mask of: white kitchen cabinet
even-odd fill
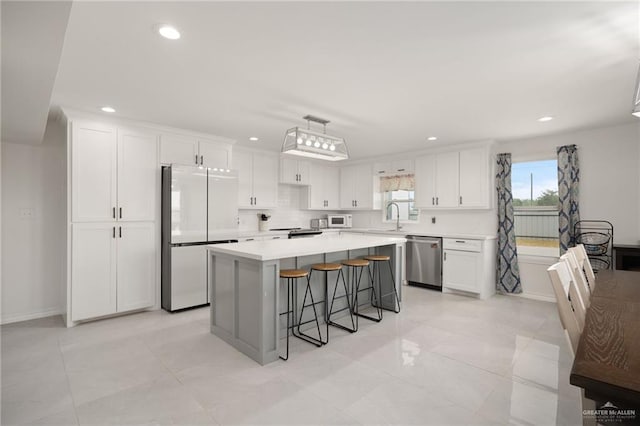
[[[280,183],[286,184],[303,185],[309,185],[310,173],[310,162],[285,156],[280,156]]]
[[[339,209],[339,199],[340,187],[339,172],[338,168],[323,165],[311,162],[309,176],[308,199],[308,208],[312,210],[334,210]]]
[[[435,208],[436,186],[436,155],[428,155],[426,156],[418,157],[415,163],[416,167],[415,178],[415,202],[417,207],[422,208]]]
[[[98,317],[115,313],[117,308],[116,270],[116,226],[112,223],[82,223],[72,225],[71,270],[71,319],[75,321]]]
[[[190,165],[194,166],[199,165],[199,159],[198,140],[194,137],[184,135],[162,134],[160,137],[160,162],[163,164],[173,164]]]
[[[481,256],[479,253],[471,252],[444,250],[443,255],[443,285],[447,288],[479,293],[479,288],[478,284],[479,278],[478,274],[479,272]]]
[[[489,169],[488,156],[485,148],[459,151],[459,206],[465,208],[488,208],[490,199],[489,186]]]
[[[160,138],[160,162],[163,164],[176,164],[198,166],[213,168],[222,168],[226,169],[231,167],[231,144],[203,139],[192,136],[172,134],[162,134]]]
[[[71,167],[72,219],[73,223],[84,222],[136,221],[155,220],[157,205],[156,201],[158,172],[157,151],[157,139],[154,134],[133,129],[109,127],[98,123],[75,121],[72,125],[71,158]]]
[[[458,191],[459,161],[458,152],[445,153],[437,154],[436,159],[436,207],[443,208],[458,207]]]
[[[489,208],[490,201],[489,184],[488,150],[484,148],[439,153],[418,157],[416,161],[416,207],[424,209]]]
[[[489,297],[495,293],[495,239],[486,239],[482,240],[443,238],[443,292],[460,291],[485,299]]]
[[[256,151],[236,150],[234,153],[234,165],[238,172],[238,208],[275,208],[277,204],[278,166],[278,155],[262,151]]]
[[[384,162],[378,162],[374,163],[373,169],[374,175],[398,175],[410,173],[413,173],[414,169],[414,163],[412,159],[406,159],[404,160],[396,160]]]
[[[156,271],[156,263],[155,226],[153,222],[117,223],[78,223],[72,225],[71,316],[73,322],[153,306],[155,297]]]
[[[151,222],[136,222],[118,224],[117,253],[117,312],[124,312],[153,306],[155,299],[156,271],[156,251],[155,224]]]
[[[347,166],[340,168],[340,208],[348,210],[365,209],[373,209],[373,180],[371,164],[361,164],[359,165]]]
[[[154,221],[156,214],[156,187],[158,168],[157,153],[158,147],[156,135],[125,129],[118,129],[117,195],[118,203],[118,219],[126,221]]]
[[[457,207],[458,203],[458,152],[451,152],[447,153],[440,153],[416,158],[416,205],[420,208],[448,208]]]
[[[76,222],[90,222],[109,221],[115,219],[115,210],[117,203],[117,135],[115,127],[92,122],[74,122],[72,126],[71,143],[71,176],[72,220]]]

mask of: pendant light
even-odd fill
[[[344,160],[349,158],[348,150],[344,139],[326,134],[326,125],[330,121],[310,115],[307,115],[302,118],[307,121],[307,129],[296,127],[287,130],[283,143],[281,152],[300,156],[333,161],[337,161]],[[311,130],[310,125],[311,121],[323,125],[323,132]]]

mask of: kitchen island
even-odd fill
[[[211,332],[262,365],[278,360],[278,343],[286,331],[286,317],[278,314],[286,310],[286,290],[279,278],[280,268],[309,269],[311,264],[325,262],[338,262],[343,259],[359,257],[370,254],[385,254],[391,256],[397,291],[401,298],[401,278],[404,270],[405,238],[343,234],[311,238],[243,242],[206,246],[209,262],[208,274],[211,309],[210,322]],[[319,300],[324,300],[324,273],[313,276],[312,287]],[[392,293],[390,276],[387,271],[383,276],[383,294]],[[392,296],[382,300],[383,307],[393,308]],[[335,280],[332,275],[327,282],[331,289]],[[384,272],[389,268],[380,268]]]

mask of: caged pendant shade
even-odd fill
[[[308,123],[307,129],[296,127],[287,130],[284,139],[281,152],[283,153],[331,161],[338,161],[348,159],[349,155],[345,140],[342,138],[326,134],[326,126],[329,121],[318,117],[308,115],[303,117]],[[309,128],[309,124],[312,120],[323,125],[325,129],[323,132],[314,131]]]

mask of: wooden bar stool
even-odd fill
[[[286,357],[280,356],[281,359],[288,360],[289,354],[289,330],[291,329],[294,336],[306,341],[317,346],[322,346],[320,328],[315,303],[311,291],[309,281],[309,272],[305,270],[295,269],[280,269],[280,278],[287,279],[287,311],[280,313],[280,315],[287,315]],[[315,321],[319,338],[316,339],[300,331],[300,327],[304,308],[312,305],[315,318],[304,323]],[[306,278],[307,283],[300,319],[297,324],[295,320],[295,315],[297,303],[297,292],[294,286],[299,278]],[[311,304],[306,304],[307,293],[309,293],[311,298]],[[291,324],[291,317],[293,317],[293,324]],[[296,334],[296,325],[298,329],[298,334]]]
[[[358,327],[358,317],[360,317],[377,322],[382,321],[382,309],[377,305],[381,304],[379,300],[374,286],[372,285],[362,288],[360,286],[363,272],[366,267],[368,273],[370,262],[365,259],[348,259],[341,261],[342,265],[346,266],[349,274],[353,298],[352,302],[353,314],[356,315],[356,330]],[[360,305],[358,300],[360,292],[366,291],[371,290],[370,302],[372,306],[376,308],[377,316],[374,317],[359,313],[359,309]],[[352,268],[350,272],[348,268]]]
[[[397,313],[400,313],[400,302],[396,288],[390,256],[386,255],[368,255],[363,258],[373,263],[372,268],[372,272],[370,269],[370,274],[372,286],[376,286],[376,276],[377,278],[377,282],[380,299],[380,308]],[[380,266],[380,262],[384,262],[386,261],[388,265],[392,283],[393,291],[382,295],[382,286]],[[394,296],[394,305],[393,309],[386,308],[382,306],[382,302],[386,296]]]
[[[353,310],[350,301],[350,296],[342,269],[342,265],[338,263],[320,263],[311,265],[311,271],[309,277],[309,282],[314,271],[323,272],[325,273],[325,311],[326,333],[325,345],[329,340],[329,325],[337,327],[350,332],[354,332],[357,331],[353,315]],[[331,315],[343,311],[348,310],[352,325],[351,328],[331,321]],[[329,306],[328,289],[328,272],[336,271],[337,275],[332,298]],[[346,307],[335,311],[333,311],[333,306],[336,299],[341,299],[345,298],[347,305]],[[338,285],[342,278],[342,284],[346,294],[336,297]]]

